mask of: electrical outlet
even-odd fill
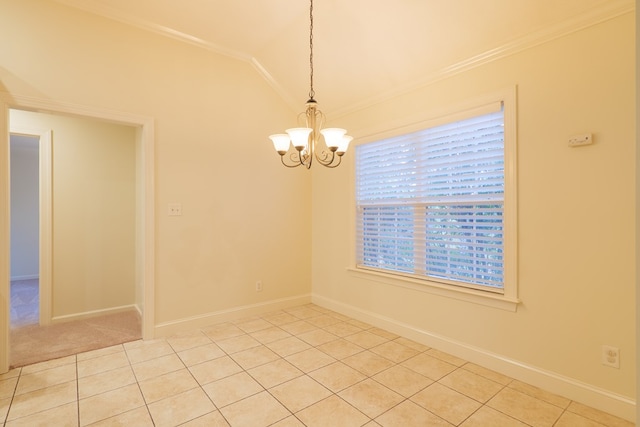
[[[168,215],[171,216],[181,216],[182,214],[182,208],[180,203],[170,203],[168,206]]]
[[[620,352],[619,348],[605,345],[602,345],[602,365],[608,366],[619,369],[620,357]]]
[[[255,285],[256,291],[257,292],[261,292],[263,290],[263,286],[262,281],[257,281]]]

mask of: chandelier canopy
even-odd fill
[[[335,168],[340,164],[342,157],[347,150],[352,137],[347,135],[345,129],[337,128],[323,128],[326,119],[324,115],[318,108],[317,102],[314,98],[315,94],[313,86],[313,0],[310,0],[310,31],[309,40],[310,54],[309,58],[310,68],[310,85],[309,98],[306,104],[306,109],[298,115],[298,123],[299,127],[287,129],[284,134],[276,134],[269,136],[272,141],[277,152],[281,158],[281,162],[286,166],[292,168],[304,165],[309,170],[314,159],[324,167]],[[319,146],[320,135],[324,136],[324,147]]]

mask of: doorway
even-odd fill
[[[40,240],[40,162],[40,139],[38,135],[10,133],[11,196],[11,235],[10,316],[10,325],[12,329],[40,323],[39,296],[40,268],[39,264],[40,256],[39,244]]]
[[[51,187],[51,198],[40,203],[43,210],[51,206],[50,212],[43,212],[42,219],[51,217],[53,239],[50,245],[42,245],[40,252],[45,259],[50,252],[53,270],[48,279],[40,281],[40,289],[50,289],[51,298],[42,298],[43,315],[48,310],[51,315],[31,325],[20,324],[16,328],[12,319],[10,338],[11,366],[16,367],[135,340],[141,338],[140,303],[136,299],[135,280],[136,140],[136,127],[89,118],[11,109],[10,114],[10,130],[33,128],[51,129],[55,151],[50,160],[52,174],[42,173],[42,187]],[[29,314],[28,308],[37,304],[30,289],[38,275],[38,150],[35,146],[30,150],[26,141],[19,147],[13,144],[19,139],[12,136],[11,157],[11,279],[32,279],[11,281],[12,314]],[[30,304],[12,305],[29,299]],[[19,291],[24,298],[16,298]],[[19,203],[27,198],[30,203]],[[31,259],[31,265],[23,267]]]
[[[153,124],[151,119],[147,118],[74,106],[18,97],[4,98],[0,95],[0,112],[0,150],[9,153],[9,137],[10,123],[6,120],[11,110],[20,110],[95,120],[132,127],[135,138],[135,201],[134,205],[135,218],[133,226],[135,262],[134,261],[135,302],[142,315],[142,339],[153,339],[153,243],[154,239],[153,200]],[[0,252],[0,310],[3,314],[0,318],[0,373],[8,371],[9,366],[9,312],[10,278],[8,273],[11,260],[8,239],[3,239],[4,246]],[[6,157],[0,156],[0,221],[0,226],[5,236],[9,236],[9,181],[9,163]],[[53,320],[66,320],[77,313],[69,314],[57,307],[58,313],[53,311],[50,316]],[[80,299],[89,300],[106,298],[102,295],[94,295],[82,294]],[[90,306],[83,314],[93,315],[95,311]],[[40,310],[41,319],[44,313]]]

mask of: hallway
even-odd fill
[[[39,320],[39,279],[28,279],[26,280],[17,280],[11,281],[10,324],[11,329],[32,324],[38,324]]]

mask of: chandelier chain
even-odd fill
[[[310,0],[310,35],[309,39],[310,53],[309,62],[310,60],[310,88],[309,97],[313,101],[315,93],[313,87],[314,68],[313,67],[313,0]]]

